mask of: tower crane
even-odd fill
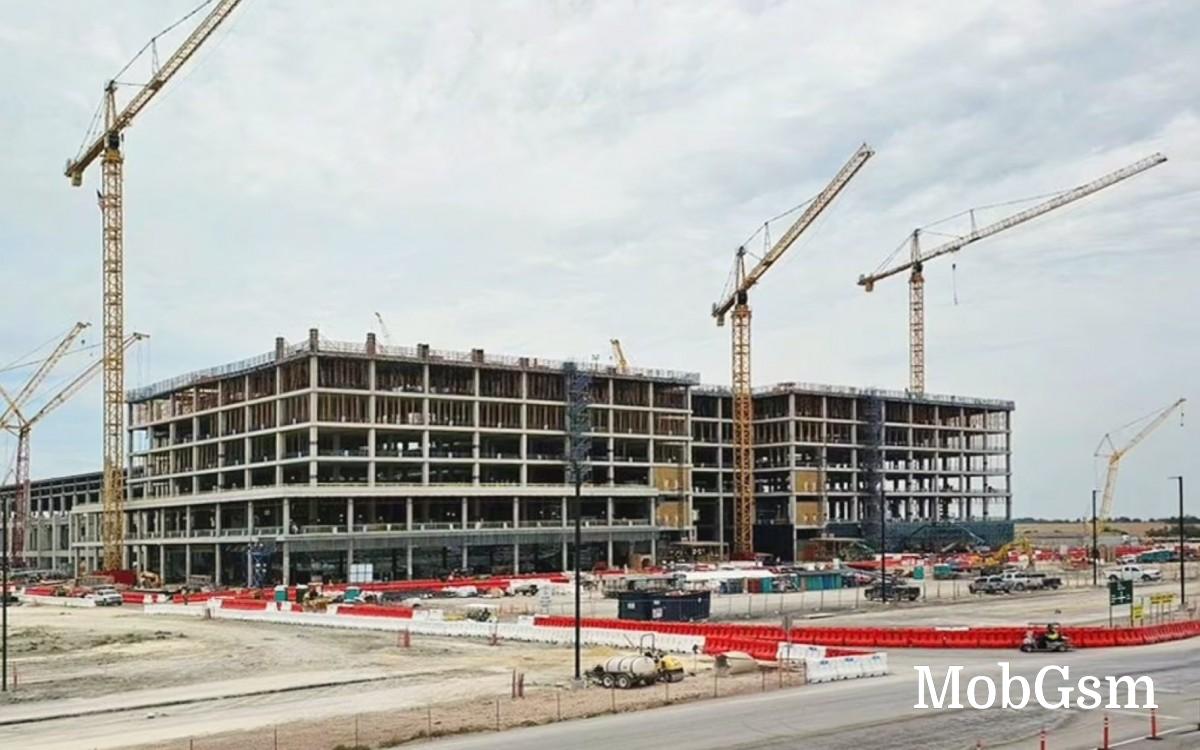
[[[389,330],[384,320],[379,312],[375,312],[374,315],[379,325],[381,337],[383,338],[385,345],[392,346],[392,338]]]
[[[613,357],[616,367],[617,374],[628,374],[630,366],[622,347],[620,340],[616,338],[611,338],[610,343]]]
[[[103,358],[103,430],[102,531],[104,567],[111,570],[121,568],[124,539],[122,517],[124,502],[124,446],[123,423],[124,402],[123,247],[123,158],[121,149],[124,130],[131,126],[135,118],[234,10],[242,0],[220,0],[161,66],[156,65],[151,79],[139,88],[122,110],[118,108],[116,99],[117,79],[108,81],[104,89],[104,130],[73,159],[67,161],[65,174],[74,186],[81,186],[84,172],[97,158],[101,160],[101,190],[99,194],[102,216]],[[190,16],[213,0],[205,0]]]
[[[22,412],[20,397],[9,399],[8,394],[0,388],[0,394],[8,404],[8,409],[16,419],[15,424],[5,426],[18,437],[15,470],[15,482],[17,490],[12,529],[11,559],[15,564],[21,562],[24,548],[24,527],[29,513],[31,492],[30,465],[30,441],[32,429],[46,416],[65,402],[100,371],[104,359],[97,359],[47,401],[35,412],[28,416]],[[141,339],[147,338],[146,334],[134,333],[124,340],[122,352]]]
[[[873,291],[876,282],[909,270],[910,370],[910,391],[923,394],[925,387],[925,352],[924,285],[923,270],[925,263],[937,257],[956,252],[970,244],[1026,222],[1099,191],[1165,162],[1167,158],[1159,152],[1146,158],[1087,183],[1064,191],[1046,201],[979,228],[974,228],[974,209],[968,211],[972,218],[972,231],[935,247],[923,250],[920,244],[920,229],[914,230],[906,242],[910,251],[909,260],[885,269],[892,257],[887,258],[874,273],[860,275],[857,283],[868,292]]]
[[[1119,449],[1113,441],[1111,433],[1106,433],[1100,442],[1095,452],[1095,457],[1107,459],[1107,470],[1098,517],[1099,523],[1108,520],[1112,515],[1116,482],[1121,461],[1128,452],[1164,423],[1167,418],[1185,403],[1186,398],[1180,398],[1168,406],[1152,415],[1149,421]]]
[[[4,410],[0,415],[0,427],[7,428],[9,421],[16,409],[27,402],[32,396],[51,371],[66,354],[71,345],[90,324],[85,322],[77,322],[60,341],[45,359],[41,361],[38,367],[28,380],[16,394],[10,398],[7,393],[4,394],[5,404]]]
[[[753,556],[753,517],[754,513],[751,381],[751,312],[748,300],[749,291],[829,205],[875,152],[864,142],[839,171],[832,180],[806,207],[796,220],[753,268],[747,271],[745,265],[746,248],[742,245],[736,252],[734,282],[730,292],[719,302],[713,304],[711,313],[719,326],[723,326],[727,313],[732,319],[732,369],[734,489],[734,537],[733,552],[736,557],[748,558]]]

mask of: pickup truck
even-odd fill
[[[1111,570],[1107,571],[1106,576],[1109,581],[1116,581],[1118,580],[1147,582],[1158,581],[1162,580],[1162,574],[1161,570],[1154,568],[1143,567],[1139,565],[1127,564]]]
[[[1030,588],[1037,588],[1055,590],[1061,587],[1063,584],[1061,577],[1049,576],[1044,573],[1028,573],[1027,578],[1035,584]]]
[[[997,594],[1010,593],[1013,587],[1012,582],[999,575],[993,576],[985,576],[976,579],[969,584],[968,588],[971,593],[980,594]]]
[[[886,595],[888,601],[897,601],[901,600],[916,601],[921,593],[921,587],[901,584],[890,579],[882,584],[877,581],[865,589],[863,593],[866,599],[873,601],[881,599]]]
[[[1043,580],[1021,571],[1007,571],[1001,575],[1001,578],[1009,584],[1012,591],[1022,592],[1031,589],[1038,589],[1043,587]]]

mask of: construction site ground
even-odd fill
[[[594,714],[638,709],[688,699],[786,687],[776,675],[746,674],[713,682],[711,663],[706,657],[685,658],[688,669],[697,673],[678,685],[612,693],[598,688],[571,692],[572,649],[535,644],[413,637],[409,649],[399,644],[397,634],[146,615],[137,606],[90,609],[23,606],[10,609],[10,652],[18,688],[0,697],[0,747],[45,748],[93,747],[234,748],[241,750],[278,747],[320,750],[357,744],[373,748],[422,736],[495,729],[508,728]],[[982,625],[1058,621],[1083,624],[1108,621],[1107,590],[1084,587],[1057,591],[976,597],[961,591],[956,598],[946,582],[928,581],[926,601],[889,606],[850,601],[855,591],[794,594],[714,596],[714,620],[753,620],[779,623],[779,611],[827,625]],[[585,612],[613,617],[615,604],[598,596],[585,602]],[[1179,591],[1176,581],[1137,587],[1138,596]],[[513,671],[525,673],[526,699],[509,698]],[[585,670],[616,651],[589,647],[582,656]],[[535,604],[533,599],[501,599],[507,617]],[[451,610],[470,604],[472,600],[437,600],[428,603]],[[916,654],[895,651],[890,654],[893,672]],[[569,606],[570,597],[560,596],[552,603],[555,611]],[[1128,608],[1117,608],[1117,622],[1127,621]],[[1191,581],[1192,596],[1200,596],[1200,582]]]

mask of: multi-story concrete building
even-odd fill
[[[87,518],[71,513],[76,507],[99,506],[102,477],[100,472],[84,474],[58,477],[32,482],[24,552],[28,567],[49,571],[72,572],[74,561],[72,546],[73,534],[71,523],[73,518]],[[0,509],[16,507],[17,489],[15,485],[0,487]]]
[[[276,580],[298,581],[316,574],[345,579],[351,563],[372,563],[374,576],[391,579],[440,575],[455,570],[559,570],[567,564],[569,530],[567,509],[564,363],[537,359],[378,345],[371,334],[364,343],[327,342],[314,329],[306,342],[290,346],[278,339],[273,353],[184,376],[129,392],[126,560],[131,567],[162,572],[167,581],[203,575],[227,584],[246,581],[249,546],[266,545]],[[689,392],[696,374],[632,369],[619,375],[611,368],[590,368],[591,475],[582,488],[583,564],[626,564],[635,554],[654,555],[659,540],[687,536],[690,520],[686,491]],[[83,568],[95,569],[100,559],[99,506],[73,505],[72,550]]]
[[[899,542],[906,523],[908,533],[921,525],[944,521],[979,522],[1011,519],[1011,460],[1010,450],[1012,401],[1005,401],[795,383],[784,383],[757,389],[753,396],[754,483],[756,503],[756,548],[790,558],[797,543],[827,533],[874,536],[869,529],[877,528],[881,499]],[[693,490],[697,537],[702,540],[728,539],[732,519],[732,399],[728,388],[700,387],[692,390]]]
[[[290,346],[277,339],[274,352],[130,391],[125,561],[132,567],[162,573],[168,582],[203,575],[226,585],[246,582],[251,548],[269,563],[271,580],[298,582],[317,574],[345,579],[352,564],[370,563],[375,578],[430,577],[456,570],[557,570],[569,564],[571,486],[566,483],[565,364],[541,359],[401,347],[326,341],[314,329],[306,342]],[[755,391],[756,547],[791,560],[799,543],[824,534],[869,535],[882,501],[892,524],[1011,519],[1011,402],[786,383]],[[624,564],[675,540],[729,541],[732,534],[731,398],[727,388],[700,387],[694,373],[590,366],[591,475],[582,488],[583,564]],[[39,566],[96,569],[101,556],[99,474],[35,482],[28,557]]]

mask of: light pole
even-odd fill
[[[886,497],[881,486],[880,493],[880,590],[881,600],[885,605],[887,602],[886,555],[886,538],[887,504]]]
[[[1186,609],[1186,591],[1185,574],[1186,570],[1184,504],[1183,475],[1168,478],[1176,480],[1178,489],[1179,511],[1178,529],[1179,533],[1179,554],[1180,576],[1180,609]]]
[[[9,507],[7,499],[0,501],[0,570],[0,614],[0,692],[7,692],[8,681],[7,674],[8,644],[7,613],[9,594],[8,588],[9,572],[8,531],[8,519]]]
[[[1099,564],[1098,553],[1098,530],[1097,507],[1097,490],[1093,488],[1092,493],[1092,547],[1091,551],[1093,575],[1093,586],[1098,586],[1098,568]]]

